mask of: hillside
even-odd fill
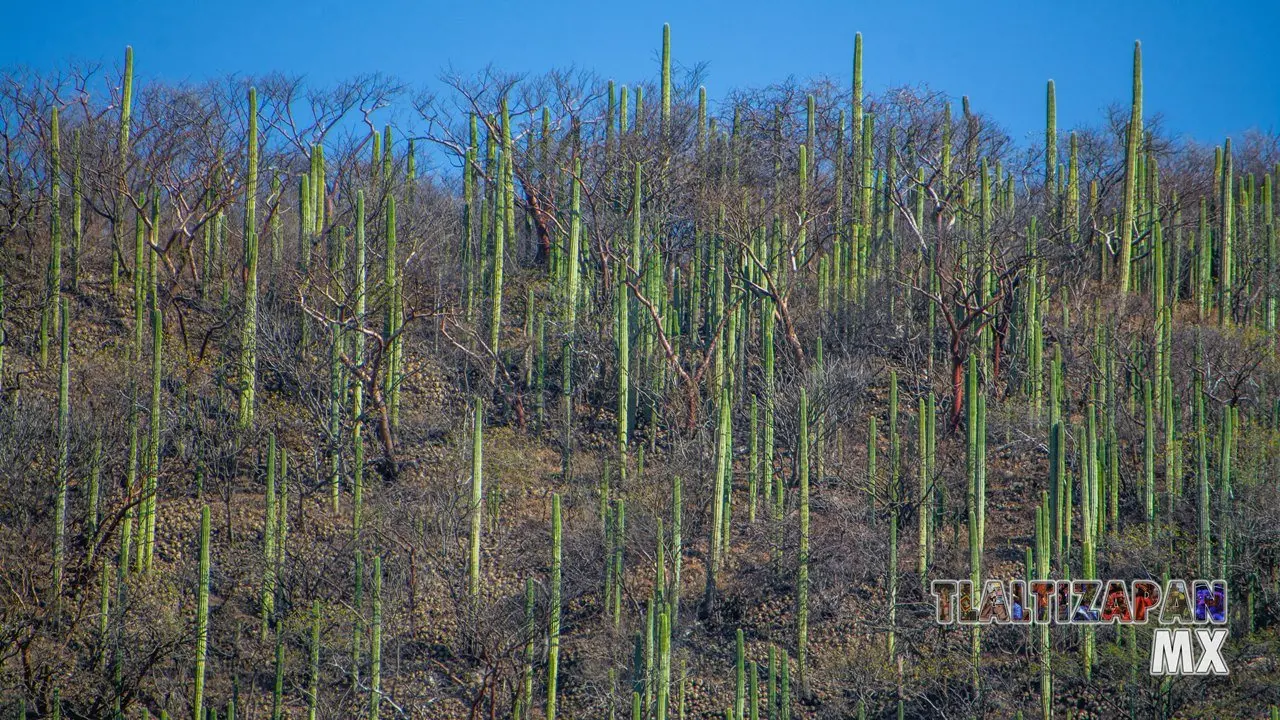
[[[132,52],[107,78],[10,72],[0,101],[0,569],[0,716],[91,718],[770,718],[1275,718],[1280,711],[1280,359],[1280,256],[1273,192],[1280,175],[1280,139],[1259,134],[1206,149],[1143,123],[1140,45],[1135,48],[1131,111],[1117,122],[1059,131],[1051,80],[1044,143],[1021,148],[967,99],[907,89],[864,95],[859,34],[852,78],[739,90],[719,108],[672,76],[668,28],[663,31],[661,78],[627,87],[580,71],[456,78],[449,95],[412,97],[381,76],[323,89],[269,77],[134,86]],[[936,623],[931,580],[1222,579],[1228,586],[1227,676],[1162,678],[1148,674],[1153,625],[947,626]],[[373,131],[372,110],[395,106],[412,116]]]

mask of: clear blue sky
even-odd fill
[[[117,68],[125,44],[134,45],[139,79],[192,80],[234,72],[259,73],[275,70],[305,74],[315,82],[330,82],[361,72],[382,70],[417,86],[434,82],[445,67],[471,72],[491,61],[505,70],[537,72],[574,63],[623,82],[656,78],[662,22],[671,22],[676,63],[709,62],[708,90],[714,100],[729,89],[824,74],[848,82],[854,31],[864,33],[867,90],[924,82],[954,96],[969,94],[976,109],[992,116],[1022,142],[1042,131],[1045,80],[1056,79],[1060,128],[1098,121],[1109,102],[1127,102],[1132,41],[1143,40],[1147,113],[1163,113],[1169,129],[1209,143],[1251,128],[1280,129],[1280,54],[1273,45],[1280,26],[1280,4],[1272,0],[1206,2],[1183,0],[1071,0],[1057,3],[1029,0],[827,2],[793,9],[779,0],[728,3],[687,0],[675,3],[632,0],[517,3],[504,0],[435,2],[315,0],[303,3],[233,0],[72,0],[37,2],[14,0],[0,26],[0,65],[23,64],[46,70],[69,58],[100,61]]]

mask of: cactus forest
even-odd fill
[[[178,83],[145,80],[147,58],[128,49],[92,72],[11,72],[0,95],[0,717],[121,719],[544,718],[787,720],[806,718],[1280,718],[1280,359],[1276,183],[1280,181],[1280,139],[1259,131],[1201,146],[1144,115],[1142,45],[1115,72],[1133,92],[1087,126],[1059,128],[1056,103],[1073,89],[1045,79],[1043,133],[1018,142],[965,97],[917,87],[865,92],[862,36],[849,33],[848,64],[831,77],[708,94],[672,27],[653,28],[654,73],[625,83],[577,69],[534,75],[447,75],[439,92],[419,93],[379,73],[324,87],[279,74]],[[1229,589],[1227,676],[1159,677],[1147,672],[1154,625],[943,625],[936,622],[931,582],[941,579],[1222,579]]]

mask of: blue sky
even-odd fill
[[[1280,25],[1280,3],[1255,0],[1232,3],[1173,0],[1072,0],[1056,3],[1028,0],[830,2],[791,7],[781,2],[669,2],[573,0],[569,2],[362,2],[246,0],[64,0],[63,2],[12,2],[0,27],[0,66],[23,64],[47,70],[70,58],[119,64],[125,44],[134,45],[139,79],[194,80],[233,72],[260,73],[275,70],[304,74],[320,84],[379,69],[417,86],[434,83],[445,67],[472,72],[490,62],[510,71],[538,71],[575,64],[622,82],[656,78],[662,22],[671,22],[676,64],[708,63],[707,87],[713,100],[728,89],[825,74],[848,82],[854,31],[864,33],[867,91],[922,82],[955,96],[969,94],[975,108],[992,116],[1021,142],[1042,133],[1045,80],[1056,80],[1060,128],[1098,121],[1109,102],[1127,103],[1133,39],[1143,40],[1147,114],[1163,113],[1168,129],[1210,143],[1252,128],[1280,130],[1280,54],[1270,46]]]

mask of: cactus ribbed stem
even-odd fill
[[[890,475],[888,493],[889,515],[889,550],[887,583],[889,630],[887,636],[887,653],[891,661],[896,657],[896,614],[898,559],[899,503],[900,439],[898,431],[898,379],[896,370],[890,372],[889,403],[890,467]]]
[[[470,519],[470,528],[468,562],[468,592],[474,602],[479,597],[481,577],[480,572],[481,538],[483,503],[483,406],[481,398],[475,397],[473,404],[472,454],[471,465],[471,495],[469,511]]]
[[[1121,220],[1119,270],[1119,289],[1122,294],[1127,294],[1130,290],[1131,279],[1132,248],[1137,219],[1137,201],[1138,157],[1140,153],[1140,144],[1144,134],[1142,112],[1142,83],[1141,42],[1135,42],[1133,60],[1132,97],[1131,113],[1126,132],[1125,172],[1123,190],[1123,215]]]
[[[66,298],[62,298],[59,304],[60,348],[57,423],[57,462],[55,492],[55,532],[53,554],[53,589],[55,600],[55,607],[59,607],[63,585],[63,570],[66,546],[66,524],[69,463],[69,442],[70,436],[69,395],[70,362],[69,339],[69,306]]]
[[[196,625],[196,645],[193,693],[193,720],[204,720],[204,693],[208,636],[209,585],[210,575],[210,511],[208,505],[203,505],[201,511],[197,602]]]
[[[370,720],[377,720],[382,695],[381,682],[382,640],[383,627],[382,608],[382,592],[383,576],[382,557],[376,554],[373,560],[373,581],[371,597],[372,609],[371,641],[370,648],[370,673],[369,716]]]
[[[664,136],[669,132],[670,126],[671,104],[672,100],[671,69],[670,24],[664,24],[663,29],[661,65],[661,104],[660,131]]]
[[[551,605],[548,635],[549,635],[548,654],[546,720],[555,720],[557,709],[557,690],[560,648],[561,611],[561,502],[559,494],[553,494],[551,510],[552,533],[551,582]]]
[[[799,403],[799,418],[800,436],[797,451],[797,468],[799,491],[799,537],[797,583],[797,665],[802,696],[808,697],[808,671],[809,591],[810,531],[809,440],[808,420],[809,412],[806,390],[801,387]]]
[[[243,322],[241,332],[238,427],[243,430],[252,426],[254,414],[257,356],[256,352],[258,284],[258,237],[256,223],[256,198],[258,187],[258,137],[256,89],[251,87],[248,92],[248,125],[247,150],[248,162],[245,195],[244,239],[244,275],[245,281]]]

